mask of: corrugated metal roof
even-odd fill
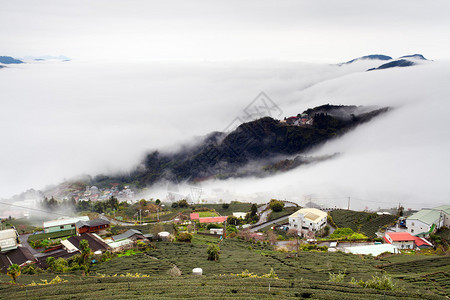
[[[100,218],[95,219],[86,221],[80,221],[76,222],[76,227],[79,228],[86,226],[87,227],[94,227],[102,225],[107,225],[111,223],[107,220]]]
[[[436,210],[440,210],[443,211],[448,214],[450,214],[450,205],[441,205],[443,206],[439,206],[432,209]]]
[[[124,233],[117,235],[116,235],[111,238],[115,241],[121,241],[119,240],[127,239],[134,235],[142,235],[142,232],[138,230],[130,229]]]
[[[15,230],[13,229],[8,229],[0,231],[0,240],[8,239],[12,238],[16,238],[17,235]]]
[[[388,236],[394,241],[413,241],[416,239],[410,233],[406,232],[387,232],[384,234]]]
[[[407,220],[417,220],[429,225],[431,225],[438,222],[440,217],[441,211],[438,210],[424,209],[408,217]]]
[[[78,222],[79,221],[89,221],[89,217],[87,216],[79,216],[81,217],[67,218],[59,219],[45,222],[43,223],[43,227],[45,228],[57,226],[61,226],[70,224],[74,224]]]

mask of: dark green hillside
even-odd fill
[[[293,126],[268,117],[242,124],[229,134],[214,132],[194,147],[185,147],[175,153],[163,153],[155,151],[147,155],[139,167],[129,174],[111,177],[107,176],[97,176],[92,183],[100,187],[111,182],[124,182],[142,187],[162,179],[176,181],[190,180],[195,181],[213,177],[220,178],[267,175],[267,171],[275,171],[284,169],[277,165],[284,157],[302,153],[329,140],[340,136],[359,125],[366,122],[379,115],[388,111],[389,108],[375,109],[353,106],[337,106],[329,104],[304,111],[313,121],[313,125]],[[261,162],[275,164],[275,167],[264,170],[261,166],[243,169],[249,162]],[[309,162],[298,160],[290,163],[290,168]]]
[[[331,217],[336,225],[341,228],[351,228],[353,231],[362,233],[369,237],[375,238],[376,236],[375,234],[382,226],[391,224],[396,221],[398,217],[394,215],[378,215],[375,213],[362,212],[347,210],[336,210],[330,212]]]

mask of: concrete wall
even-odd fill
[[[400,249],[414,249],[415,246],[413,241],[405,241],[397,242],[399,241],[394,241],[393,240],[392,245],[396,246]]]

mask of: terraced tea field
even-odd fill
[[[117,277],[66,277],[68,282],[54,285],[40,286],[17,286],[0,284],[0,299],[128,299],[184,299],[188,298],[205,299],[285,299],[289,298],[334,299],[444,299],[446,298],[428,293],[409,291],[385,291],[362,288],[356,285],[341,283],[334,283],[294,279],[290,280],[263,278],[243,278],[232,276],[197,276],[179,277],[155,276],[147,278]]]
[[[441,295],[448,296],[450,295],[450,259],[448,256],[440,257],[432,257],[413,255],[410,256],[406,255],[401,256],[393,256],[390,263],[379,266],[384,270],[390,274],[395,278],[412,284],[425,290],[428,290]]]
[[[397,220],[397,216],[391,215],[379,215],[372,213],[352,211],[350,210],[336,210],[330,212],[334,222],[338,227],[343,228],[351,228],[353,231],[362,233],[369,237],[375,238],[376,236],[375,234],[382,226],[390,224]]]
[[[365,280],[370,279],[372,275],[380,275],[381,271],[374,266],[380,263],[372,258],[361,258],[352,254],[334,253],[300,252],[299,255],[283,253],[270,250],[267,245],[257,245],[233,239],[227,240],[220,244],[221,252],[220,261],[208,261],[206,251],[208,238],[195,236],[193,244],[160,242],[156,243],[156,249],[140,254],[112,259],[93,268],[94,272],[111,275],[116,274],[137,273],[150,275],[159,274],[167,274],[172,266],[176,265],[181,271],[183,276],[190,274],[193,268],[201,267],[205,275],[237,274],[245,270],[260,275],[269,273],[272,267],[280,278],[289,279],[305,279],[327,281],[330,273],[337,273],[345,270],[347,276],[345,280],[349,281],[352,277]],[[214,243],[219,240],[213,239]]]

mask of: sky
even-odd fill
[[[392,56],[399,56],[405,53],[422,52],[435,59],[448,59],[450,39],[448,35],[450,4],[447,0],[425,1],[420,0],[380,1],[345,0],[341,1],[306,1],[302,0],[288,1],[211,1],[207,0],[181,1],[161,1],[133,0],[125,2],[116,0],[93,0],[71,1],[45,0],[41,1],[21,0],[10,1],[2,0],[0,4],[0,29],[1,48],[3,55],[23,56],[32,55],[65,55],[74,59],[87,60],[206,60],[252,60],[267,59],[315,62],[331,62],[342,61],[372,53],[387,53]]]
[[[265,91],[287,116],[324,103],[390,106],[397,108],[387,116],[315,151],[314,155],[342,153],[337,159],[263,180],[251,179],[204,183],[204,196],[213,199],[264,201],[272,196],[300,202],[312,196],[330,206],[352,195],[357,206],[405,202],[416,208],[430,203],[445,204],[450,191],[445,182],[449,142],[444,138],[449,126],[444,123],[449,91],[447,84],[450,50],[449,19],[450,1],[394,1],[193,1],[0,1],[0,55],[19,57],[49,55],[71,57],[71,62],[37,62],[13,66],[0,70],[0,159],[0,199],[33,188],[38,189],[78,175],[125,171],[137,165],[147,151],[155,149],[171,150],[211,131],[224,130],[261,91]],[[396,57],[419,52],[434,61],[416,67],[378,72],[364,72],[367,68],[377,66],[375,61],[339,67],[335,64],[375,52]],[[154,193],[167,193],[167,188],[163,188]]]

